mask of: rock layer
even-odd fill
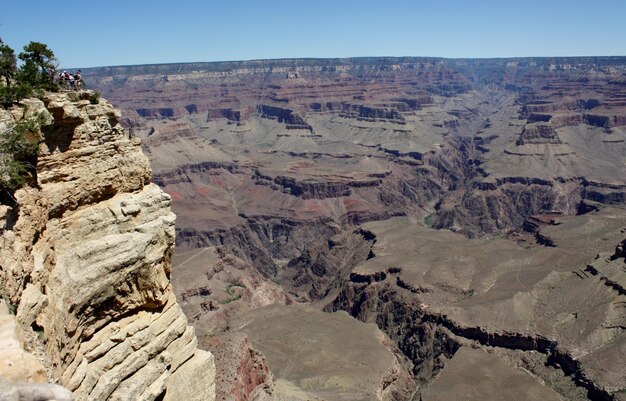
[[[17,307],[17,319],[24,327],[40,331],[50,375],[75,393],[76,400],[145,400],[186,398],[201,400],[214,399],[214,370],[212,354],[197,349],[195,336],[173,294],[169,280],[171,269],[170,260],[174,242],[174,215],[170,210],[170,197],[150,182],[151,174],[148,160],[142,153],[137,139],[128,137],[118,123],[119,113],[106,101],[90,102],[90,92],[49,94],[41,101],[26,101],[25,113],[19,114],[20,109],[0,112],[7,123],[39,113],[46,115],[47,120],[40,133],[40,151],[36,166],[36,181],[15,192],[15,204],[3,206],[4,223],[0,238],[1,279],[11,303]]]
[[[218,272],[200,259],[208,253],[198,249],[177,283],[186,300],[183,306],[200,328],[231,330],[236,316],[262,304],[250,296],[251,288],[272,295],[261,300],[283,304],[277,282],[292,299],[312,302],[317,308],[343,309],[359,319],[376,323],[414,364],[413,375],[420,383],[436,380],[463,346],[488,349],[496,356],[483,359],[507,362],[512,369],[486,369],[485,377],[499,371],[511,380],[526,368],[546,383],[565,398],[574,400],[618,398],[625,386],[616,369],[623,342],[623,308],[619,296],[623,278],[619,272],[585,267],[593,258],[586,250],[605,250],[598,238],[614,238],[617,223],[624,222],[626,132],[624,128],[626,57],[463,60],[423,58],[382,58],[282,60],[98,68],[85,72],[85,77],[125,110],[124,122],[133,125],[156,169],[155,182],[171,195],[178,220],[178,244],[182,248],[217,247],[233,264]],[[303,399],[314,398],[311,392],[277,379],[276,388]],[[577,238],[574,246],[564,234],[563,226],[594,234]],[[404,230],[412,226],[451,230],[461,235],[438,231]],[[465,366],[469,360],[461,353],[451,366]],[[576,298],[577,292],[593,300],[591,308]],[[611,227],[611,236],[597,228],[597,223]],[[594,366],[598,357],[611,369]],[[371,228],[388,226],[383,235]],[[204,277],[193,281],[193,268]],[[551,398],[549,390],[537,396]]]

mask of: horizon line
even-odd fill
[[[579,55],[577,56],[520,56],[498,57],[453,57],[431,56],[361,56],[339,57],[291,57],[256,59],[223,60],[209,61],[196,61],[164,62],[129,64],[105,65],[86,67],[61,67],[65,69],[80,69],[119,68],[130,67],[153,66],[189,65],[200,64],[251,63],[269,61],[312,61],[316,60],[325,61],[339,61],[344,60],[348,61],[355,60],[374,59],[379,60],[386,59],[399,60],[403,59],[430,60],[448,60],[452,61],[471,60],[533,60],[537,59],[541,60],[552,59],[589,59],[593,58],[610,59],[617,59],[622,58],[626,59],[626,55]]]

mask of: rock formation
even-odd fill
[[[0,401],[29,401],[53,399],[57,401],[70,401],[74,398],[70,391],[56,384],[48,383],[48,375],[46,369],[34,354],[24,349],[24,339],[27,335],[17,321],[14,314],[10,313],[6,301],[0,299]]]
[[[624,302],[626,277],[621,260],[612,257],[612,243],[623,241],[626,212],[621,208],[589,215],[559,218],[560,224],[543,227],[544,235],[554,239],[558,246],[523,247],[508,240],[467,240],[454,233],[430,230],[402,218],[363,225],[377,239],[372,245],[372,257],[352,269],[350,281],[326,309],[345,310],[362,321],[375,322],[394,339],[415,364],[417,376],[428,381],[435,378],[423,396],[424,400],[465,398],[465,380],[473,380],[477,394],[487,393],[496,399],[515,393],[511,385],[502,386],[520,372],[520,367],[530,371],[534,381],[518,394],[538,394],[530,398],[611,400],[621,395],[626,387],[623,359],[626,348]],[[481,380],[470,379],[477,369],[476,359],[483,360]],[[481,349],[492,355],[470,353],[462,347]],[[562,398],[545,387],[546,383],[559,390]],[[503,368],[503,363],[515,369]]]
[[[139,138],[129,138],[118,123],[119,113],[105,100],[95,98],[90,91],[64,94],[48,94],[41,100],[28,100],[8,110],[0,110],[0,125],[3,129],[20,120],[38,114],[46,115],[46,122],[38,133],[40,150],[32,182],[14,193],[14,199],[1,206],[2,226],[0,233],[0,283],[10,304],[16,308],[16,319],[23,331],[39,333],[30,340],[29,346],[42,349],[42,358],[50,377],[73,392],[76,400],[210,400],[214,398],[214,365],[212,354],[196,349],[197,340],[172,291],[170,281],[175,216],[170,210],[171,198],[151,182],[151,170],[147,158],[141,153]]]
[[[476,381],[481,394],[502,394],[498,384],[516,382],[532,389],[532,398],[604,401],[624,397],[623,364],[619,362],[624,349],[623,268],[623,242],[626,196],[626,58],[620,57],[468,60],[424,58],[382,58],[278,60],[113,67],[85,70],[84,78],[123,110],[123,124],[132,125],[155,169],[154,182],[172,196],[172,209],[177,215],[177,261],[183,268],[173,273],[177,293],[207,347],[211,336],[237,336],[231,373],[252,362],[243,333],[253,348],[264,352],[274,383],[259,384],[260,374],[242,380],[245,388],[271,388],[276,399],[332,398],[340,390],[358,400],[366,397],[355,389],[362,372],[355,368],[340,381],[320,363],[286,364],[283,350],[309,356],[311,344],[337,338],[327,335],[333,327],[365,333],[360,342],[378,348],[384,365],[369,379],[371,399],[439,399],[464,392],[463,385],[444,391],[459,373],[471,368],[468,380]],[[349,344],[338,347],[331,341],[318,361],[336,361],[346,354],[354,367],[364,362]],[[336,315],[307,313],[296,302],[307,302],[312,310],[345,311],[363,322],[356,325],[335,319]],[[281,324],[309,328],[306,341],[280,333]],[[413,385],[404,385],[407,370],[414,377]],[[471,361],[476,359],[486,366],[479,372]],[[328,382],[340,387],[324,394]],[[262,323],[265,316],[279,328]],[[231,390],[233,398],[246,396]]]

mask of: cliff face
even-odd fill
[[[369,360],[379,332],[341,342],[338,333],[365,330],[325,315],[311,321],[313,313],[282,313],[299,307],[268,305],[294,299],[332,310],[344,310],[360,320],[376,324],[399,351],[413,363],[411,375],[435,388],[415,395],[400,389],[398,399],[456,399],[444,390],[464,371],[458,382],[477,383],[475,360],[488,366],[481,379],[492,398],[554,399],[546,385],[568,400],[607,400],[624,393],[623,354],[625,341],[622,269],[611,263],[600,279],[584,270],[595,255],[623,240],[626,159],[626,57],[474,60],[415,59],[273,60],[223,63],[117,67],[85,70],[85,79],[124,110],[124,124],[132,125],[153,165],[156,183],[171,195],[177,220],[179,250],[187,248],[184,257],[177,251],[174,285],[201,338],[219,331],[245,331],[252,345],[265,355],[275,377],[275,395],[299,393],[300,399],[331,398],[320,383],[333,384],[335,390],[361,393],[365,386],[352,386],[364,377],[382,386],[367,390],[382,400],[388,384],[385,373],[365,376],[358,368],[365,353]],[[260,377],[231,375],[252,361],[241,341],[227,357],[237,362],[219,383],[252,388]],[[336,380],[326,368],[337,369],[337,360],[353,361]],[[287,350],[307,362],[280,367]],[[484,355],[463,349],[468,345],[498,354]],[[528,383],[520,366],[541,379]],[[458,387],[456,400],[469,398],[465,389]],[[511,389],[505,397],[496,387],[501,384]],[[380,363],[391,354],[381,351]],[[394,364],[381,364],[381,373]],[[526,396],[532,386],[535,396]]]
[[[36,183],[16,191],[13,204],[0,206],[2,225],[0,232],[0,282],[11,304],[15,305],[17,321],[24,327],[40,334],[30,347],[43,347],[49,375],[74,392],[77,400],[146,400],[163,399],[214,400],[214,365],[212,354],[196,349],[197,340],[172,291],[170,281],[175,216],[170,209],[170,197],[150,182],[151,170],[147,158],[142,154],[138,139],[128,137],[118,123],[119,113],[105,100],[96,100],[87,92],[76,94],[49,94],[42,100],[26,100],[23,107],[0,111],[0,125],[7,125],[41,112],[47,119],[39,134],[40,153],[36,166]]]
[[[622,257],[625,211],[621,208],[606,209],[579,216],[542,216],[534,219],[534,229],[537,246],[521,246],[507,239],[469,240],[451,232],[430,230],[410,222],[406,217],[364,224],[362,228],[371,242],[371,257],[352,268],[348,282],[325,310],[344,310],[364,322],[374,322],[395,341],[402,352],[414,362],[414,375],[430,384],[422,391],[420,400],[552,399],[605,401],[622,399],[626,385],[624,358],[626,347],[624,303],[626,276]],[[522,376],[540,378],[535,383],[525,382]],[[473,379],[479,363],[482,379]],[[472,390],[467,390],[462,383],[472,383]],[[482,354],[464,347],[488,352]],[[505,369],[501,362],[509,364]]]

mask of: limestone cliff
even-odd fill
[[[74,392],[76,400],[213,400],[215,391],[213,355],[197,349],[197,340],[172,291],[170,281],[175,216],[170,209],[170,197],[150,182],[151,172],[148,160],[141,152],[139,139],[128,137],[118,123],[119,113],[107,102],[88,92],[63,94],[47,94],[43,100],[26,100],[22,106],[0,111],[0,126],[2,130],[16,122],[39,113],[46,115],[46,122],[38,133],[40,148],[33,183],[15,192],[14,200],[0,206],[0,285],[9,301],[16,309],[17,320],[22,327],[37,332],[29,347],[43,349],[44,360],[51,378]]]

